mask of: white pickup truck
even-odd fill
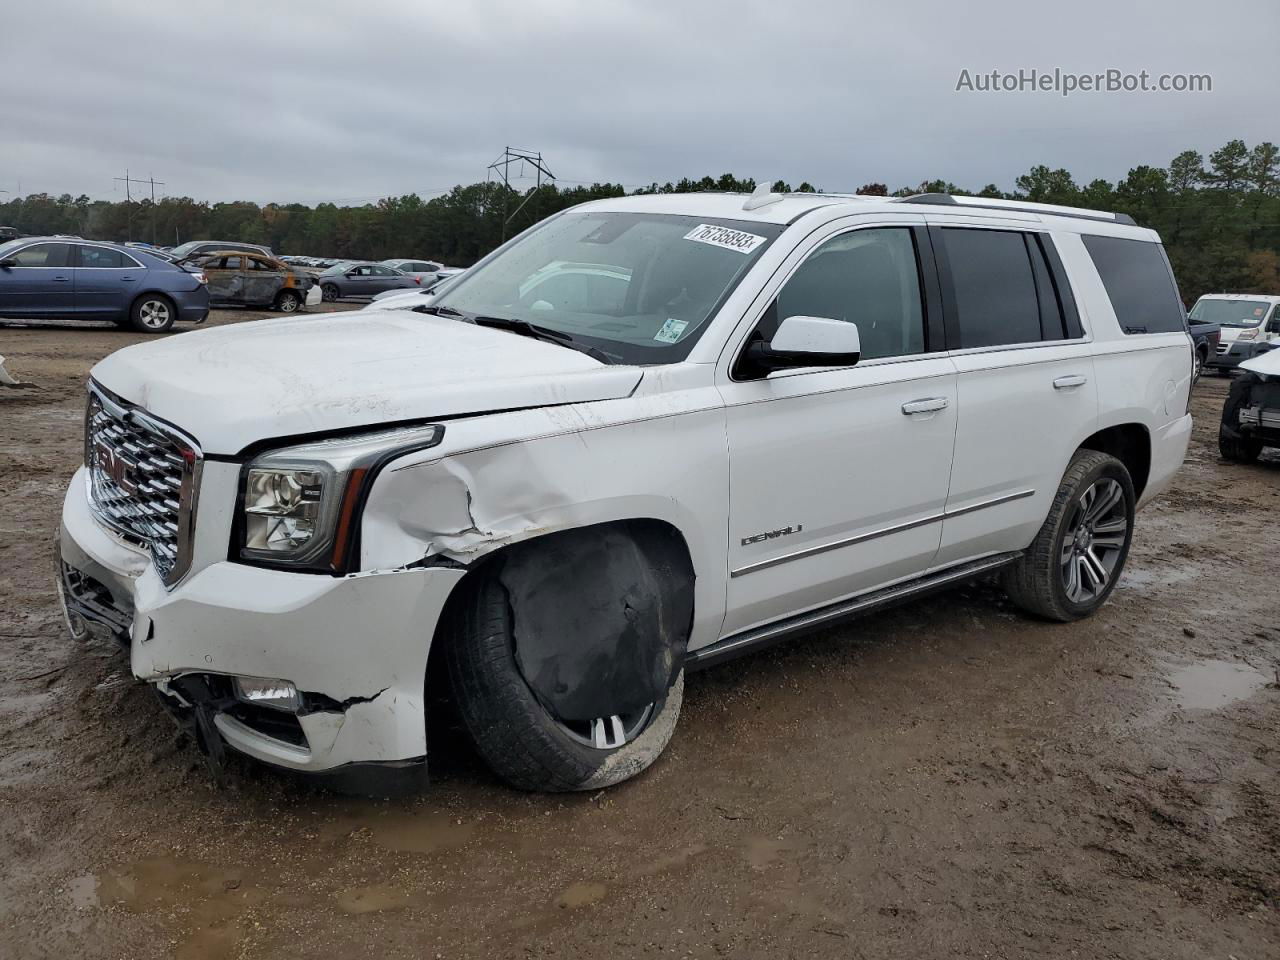
[[[226,326],[129,347],[99,362],[89,385],[84,465],[70,483],[61,520],[59,580],[73,636],[111,634],[128,648],[134,676],[151,683],[217,763],[227,747],[271,764],[369,785],[425,770],[429,739],[424,708],[427,671],[446,670],[462,717],[485,761],[510,784],[531,790],[597,789],[634,775],[653,762],[673,734],[686,671],[968,578],[998,573],[1014,602],[1041,619],[1070,620],[1094,613],[1114,589],[1128,552],[1136,510],[1168,485],[1188,446],[1192,351],[1174,281],[1158,237],[1118,214],[944,195],[886,198],[758,193],[636,196],[589,203],[551,217],[501,247],[433,298],[405,298],[399,308]]]

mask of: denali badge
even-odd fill
[[[803,524],[797,524],[747,537],[741,539],[741,545],[745,546],[801,532],[803,529]]]

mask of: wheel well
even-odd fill
[[[1092,435],[1080,445],[1081,449],[1089,449],[1109,454],[1120,460],[1129,472],[1134,486],[1135,496],[1140,499],[1149,475],[1151,452],[1151,444],[1148,430],[1140,424],[1130,423],[1107,428]]]
[[[176,309],[176,302],[172,296],[166,292],[161,290],[148,290],[138,294],[130,304],[130,310],[136,307],[141,301],[151,297],[159,297],[165,300]]]
[[[501,548],[470,564],[464,577],[453,587],[438,620],[429,655],[428,672],[429,683],[432,675],[440,676],[443,665],[437,666],[434,662],[437,655],[452,639],[449,628],[452,608],[465,600],[466,595],[480,578],[491,575],[501,568],[502,561],[516,551],[527,551],[549,546],[554,539],[565,534],[589,532],[602,534],[608,531],[620,532],[647,545],[651,551],[663,557],[673,570],[687,571],[690,578],[696,575],[687,542],[678,528],[668,522],[650,518],[611,521],[549,533]]]

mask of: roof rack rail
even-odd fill
[[[1137,226],[1131,215],[1049,204],[967,196],[959,197],[943,193],[922,193],[901,198],[896,202],[932,205],[951,205],[975,208],[1048,215]]]

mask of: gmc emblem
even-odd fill
[[[138,491],[138,482],[136,474],[137,462],[117,452],[105,441],[95,440],[93,446],[97,466],[101,473],[118,485],[125,492],[133,496]]]
[[[797,524],[747,537],[741,538],[741,545],[746,546],[767,541],[773,539],[798,533],[803,530],[803,524]]]

